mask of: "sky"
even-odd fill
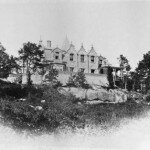
[[[109,62],[113,65],[118,65],[118,58],[121,53],[126,56],[133,70],[137,67],[137,63],[143,58],[143,54],[147,53],[150,49],[150,1],[146,0],[0,0],[0,41],[6,49],[6,51],[8,54],[17,56],[19,48],[22,48],[23,43],[30,41],[31,42],[38,43],[41,37],[45,46],[47,40],[51,40],[53,47],[57,46],[61,48],[64,40],[67,34],[68,39],[74,44],[77,51],[80,49],[82,43],[87,51],[89,51],[92,45],[93,45],[97,53],[107,58]]]

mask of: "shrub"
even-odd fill
[[[0,97],[12,97],[17,99],[22,98],[28,97],[28,94],[36,95],[35,96],[40,98],[41,96],[42,98],[42,94],[43,92],[41,87],[36,87],[33,85],[27,86],[29,85],[23,85],[25,86],[18,84],[14,83],[2,82],[1,86],[0,87]]]
[[[148,94],[147,96],[146,94],[145,100],[146,102],[150,102],[150,94]]]
[[[82,71],[77,72],[75,75],[71,75],[68,80],[67,85],[67,86],[72,87],[81,87],[86,89],[91,88],[89,84],[87,82],[85,75]]]
[[[53,84],[53,88],[57,89],[58,87],[62,87],[63,84],[59,81],[57,81]]]
[[[15,84],[9,84],[1,86],[0,87],[0,96],[3,97],[9,96],[10,97],[20,98],[24,96],[25,95],[26,95],[24,90],[22,89],[21,85]]]
[[[45,78],[46,82],[51,82],[49,83],[57,81],[58,71],[56,69],[50,68],[49,72],[47,72],[49,73],[45,75]]]
[[[22,75],[20,73],[16,78],[14,82],[14,83],[18,84],[22,84]]]
[[[71,74],[66,84],[67,86],[72,87],[76,87],[75,80],[74,82],[75,78],[75,77],[76,76]]]

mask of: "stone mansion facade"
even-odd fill
[[[44,63],[49,64],[55,68],[60,71],[75,72],[79,71],[79,70],[89,74],[106,74],[107,72],[107,66],[109,65],[107,59],[103,57],[100,54],[99,56],[92,45],[91,49],[88,51],[87,52],[82,44],[79,50],[76,50],[75,46],[71,43],[69,41],[66,36],[66,38],[63,44],[62,48],[57,47],[53,48],[52,47],[51,41],[47,41],[47,46],[44,46],[41,40],[39,41],[39,45],[41,45],[41,49],[44,50]]]

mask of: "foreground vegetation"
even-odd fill
[[[113,104],[107,103],[93,105],[81,104],[78,99],[77,99],[72,95],[65,96],[59,93],[55,87],[45,85],[36,87],[34,86],[23,86],[16,84],[6,84],[1,87],[3,92],[0,93],[0,107],[1,121],[6,124],[18,130],[23,131],[25,130],[35,132],[35,133],[52,132],[59,128],[64,128],[68,127],[72,129],[83,128],[87,125],[100,125],[105,128],[119,124],[120,121],[125,118],[135,118],[140,116],[144,114],[149,110],[149,106],[135,103],[135,102],[131,100],[124,103]]]

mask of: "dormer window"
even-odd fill
[[[102,64],[102,60],[99,60],[99,63]]]
[[[55,59],[59,59],[59,55],[58,57],[56,54]]]
[[[84,62],[84,55],[81,55],[81,62]]]
[[[55,59],[59,59],[59,52],[56,52],[55,55]]]
[[[91,56],[91,62],[94,63],[94,56]]]
[[[70,54],[70,61],[73,61],[74,54]]]

